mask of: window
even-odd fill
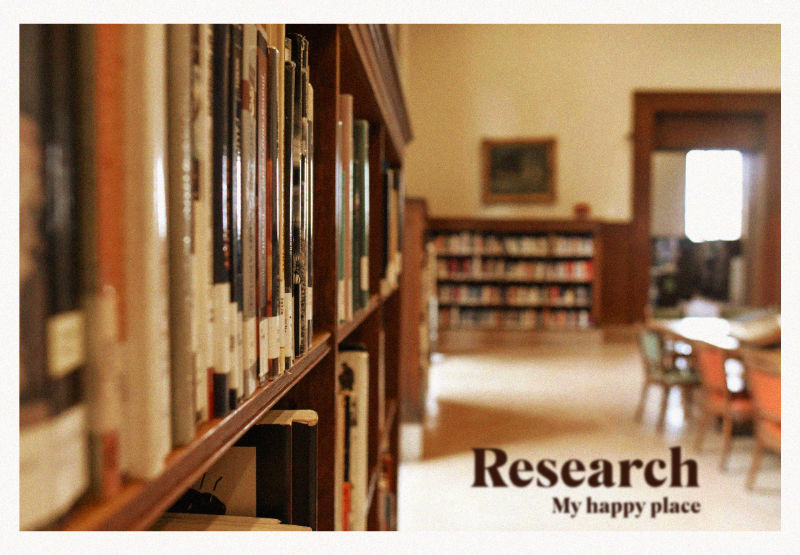
[[[691,150],[686,155],[685,205],[685,234],[693,242],[724,240],[736,240],[740,238],[742,226],[743,186],[743,160],[741,152],[733,150]]]

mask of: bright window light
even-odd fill
[[[733,150],[692,150],[687,153],[686,160],[685,204],[685,231],[688,238],[694,242],[722,240],[737,240],[741,237],[743,193],[743,160],[741,152]]]

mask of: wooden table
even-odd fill
[[[780,348],[760,348],[743,345],[740,341],[730,335],[731,326],[730,321],[723,318],[713,317],[686,317],[678,319],[653,319],[647,322],[647,327],[670,339],[683,341],[693,346],[697,343],[704,343],[725,351],[727,357],[726,368],[728,387],[731,392],[743,391],[746,387],[744,379],[744,367],[741,362],[745,353],[748,357],[757,356],[780,374]]]

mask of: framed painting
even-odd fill
[[[551,138],[543,139],[483,139],[482,144],[483,186],[483,203],[552,203],[555,199],[555,140]]]

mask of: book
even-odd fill
[[[314,257],[313,248],[314,194],[314,135],[313,131],[314,123],[314,99],[313,88],[309,82],[307,86],[307,161],[308,168],[307,175],[306,213],[306,247],[307,251],[306,266],[306,279],[307,289],[306,300],[307,304],[306,313],[306,329],[307,345],[310,346],[313,335],[313,285],[314,281],[313,270],[313,261]]]
[[[257,374],[257,339],[258,335],[256,311],[256,169],[256,74],[257,50],[256,29],[254,24],[244,24],[243,29],[241,96],[242,189],[242,269],[243,353],[243,396],[248,397],[255,389],[258,383]]]
[[[312,531],[309,527],[279,523],[279,519],[253,517],[233,515],[215,515],[175,513],[166,513],[151,527],[152,531],[260,531],[270,532],[275,531]]]
[[[217,24],[213,28],[213,53],[212,57],[213,89],[212,117],[213,121],[213,179],[212,183],[213,259],[214,296],[213,303],[214,333],[213,351],[214,355],[213,396],[210,413],[217,417],[225,416],[231,410],[230,397],[232,364],[230,343],[236,339],[229,333],[232,328],[230,303],[232,298],[231,276],[230,187],[230,133],[229,110],[230,82],[228,77],[230,60],[230,26]]]
[[[170,25],[167,29],[167,53],[169,77],[167,94],[168,116],[167,136],[168,140],[167,221],[169,256],[168,268],[169,290],[169,344],[171,379],[170,385],[171,401],[172,441],[175,446],[185,445],[194,438],[195,422],[194,395],[195,364],[194,323],[194,304],[193,277],[194,255],[192,220],[192,155],[191,80],[192,38],[190,25]]]
[[[291,59],[291,42],[287,39],[284,46],[284,80],[283,131],[283,217],[284,283],[284,350],[285,370],[289,369],[293,363],[295,354],[294,331],[294,300],[293,296],[295,273],[293,226],[294,205],[293,188],[294,171],[293,166],[294,151],[293,136],[295,77],[296,65]]]
[[[268,140],[268,97],[267,92],[268,70],[268,48],[263,29],[258,27],[256,38],[256,100],[255,104],[256,124],[256,309],[258,337],[257,347],[258,363],[258,384],[264,384],[271,372],[270,364],[275,357],[270,357],[269,321],[272,311],[272,261],[271,257],[273,246],[271,242],[272,219],[271,215],[272,203],[271,160],[268,156],[269,147]]]
[[[369,352],[359,346],[342,346],[339,353],[340,366],[337,370],[336,389],[336,423],[337,435],[335,449],[334,472],[334,522],[336,530],[367,530],[367,493],[369,476],[368,461]]]
[[[166,31],[164,25],[130,26],[125,27],[125,119],[124,123],[125,153],[125,238],[130,246],[125,252],[126,306],[136,308],[126,312],[126,350],[124,380],[127,396],[124,400],[126,424],[122,429],[124,467],[133,478],[148,479],[154,477],[162,470],[165,458],[171,448],[170,417],[170,383],[168,309],[168,254],[166,230],[166,164],[167,156],[166,107]]]
[[[342,122],[341,138],[342,198],[342,218],[343,240],[340,246],[343,252],[344,291],[341,297],[344,301],[344,315],[345,321],[352,319],[354,310],[353,283],[353,216],[354,212],[353,193],[354,189],[353,184],[353,96],[348,94],[341,94],[339,98],[339,116]]]
[[[121,487],[120,438],[122,391],[121,377],[123,328],[122,308],[124,249],[122,222],[118,215],[124,205],[122,148],[117,136],[121,132],[124,107],[122,100],[123,37],[120,26],[105,25],[80,25],[80,110],[79,203],[83,225],[81,253],[82,293],[86,316],[86,376],[84,390],[88,408],[90,470],[92,495],[104,500],[117,493]]]
[[[354,147],[353,164],[353,216],[354,220],[353,229],[353,276],[353,295],[355,300],[354,305],[359,309],[367,307],[369,297],[369,190],[369,125],[366,120],[356,119],[353,123],[353,143]]]
[[[283,320],[285,318],[282,299],[284,294],[283,250],[282,246],[283,193],[280,150],[282,145],[281,123],[279,104],[281,96],[280,79],[283,73],[279,50],[272,46],[267,47],[267,59],[268,81],[267,87],[268,145],[267,152],[269,163],[269,176],[268,185],[271,193],[271,207],[270,234],[267,240],[271,263],[271,291],[269,295],[271,302],[271,310],[268,322],[269,332],[270,360],[269,379],[274,379],[284,371],[284,365],[281,350],[284,327]]]
[[[243,399],[244,352],[243,339],[243,305],[244,301],[243,280],[243,244],[242,195],[243,191],[242,138],[242,98],[241,94],[243,47],[243,24],[231,24],[229,77],[230,81],[229,115],[230,121],[230,199],[229,216],[231,224],[231,310],[230,343],[232,364],[229,391],[231,408],[235,408]]]
[[[286,523],[316,528],[317,500],[317,413],[311,410],[272,410],[240,438],[234,446],[201,477],[189,491],[170,508],[174,512],[194,512],[274,518]]]
[[[308,254],[308,222],[309,186],[308,163],[308,41],[301,35],[292,33],[287,35],[287,39],[291,44],[291,56],[295,65],[292,128],[292,227],[292,240],[294,280],[292,291],[294,306],[294,319],[295,356],[301,356],[307,349],[308,335],[307,292],[308,270],[307,266]]]
[[[213,171],[212,167],[213,119],[212,107],[213,91],[213,39],[212,26],[207,24],[192,25],[192,83],[191,87],[192,119],[192,155],[193,243],[195,251],[193,272],[195,308],[194,315],[194,343],[196,348],[195,371],[195,422],[199,423],[207,420],[212,416],[214,360],[214,321],[213,234],[214,224],[212,214]]]

